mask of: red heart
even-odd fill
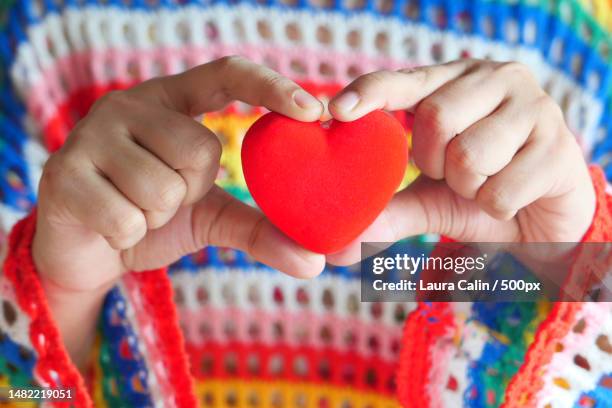
[[[382,111],[375,111],[354,122],[332,121],[329,127],[317,122],[306,123],[297,121],[275,113],[268,113],[256,121],[248,131],[244,139],[241,153],[243,170],[248,188],[255,201],[271,222],[287,235],[306,248],[316,252],[325,254],[337,252],[354,240],[371,224],[384,208],[401,182],[406,168],[408,157],[407,139],[402,125],[392,116]]]

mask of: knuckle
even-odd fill
[[[222,69],[226,68],[230,68],[241,63],[243,63],[249,61],[245,58],[241,56],[237,55],[227,55],[216,60],[215,63],[217,65]]]
[[[511,196],[506,188],[502,186],[491,186],[487,187],[485,186],[478,195],[477,199],[484,207],[494,211],[496,214],[506,214],[512,212],[514,209],[512,205]]]
[[[40,183],[42,187],[60,191],[65,189],[82,171],[82,161],[62,153],[56,153],[48,159],[43,168]]]
[[[377,88],[383,85],[388,81],[392,74],[389,70],[380,70],[370,73],[366,74],[358,78],[355,82],[355,86],[359,88],[366,87],[372,87]]]
[[[445,137],[453,133],[452,127],[450,126],[450,122],[447,117],[448,115],[444,105],[432,98],[427,98],[417,106],[415,113],[415,119],[422,123],[421,124],[423,129],[429,129],[433,138],[433,142],[440,144],[443,144]]]
[[[116,211],[113,207],[102,210],[106,215],[108,226],[108,235],[116,239],[123,239],[141,236],[146,232],[146,220],[143,214],[139,210],[123,211]]]
[[[131,106],[132,97],[125,91],[111,91],[97,99],[92,107],[92,111],[96,111],[102,109],[124,109]]]
[[[187,148],[187,156],[191,167],[197,170],[215,170],[218,165],[219,164],[222,152],[222,147],[221,143],[217,137],[213,135],[208,135],[198,139],[197,142]]]
[[[495,71],[501,78],[508,79],[516,79],[520,80],[529,79],[530,81],[534,79],[533,75],[529,68],[524,64],[519,62],[513,61],[500,63],[495,69]]]
[[[446,157],[449,164],[456,166],[462,169],[471,170],[475,170],[478,162],[477,152],[462,138],[455,138],[449,145],[447,149]]]
[[[180,176],[176,175],[172,179],[172,180],[165,183],[165,185],[160,188],[159,195],[159,199],[161,210],[167,210],[175,208],[182,202],[185,196],[187,191],[187,187],[185,182]]]
[[[552,97],[545,93],[543,93],[534,101],[535,108],[540,117],[544,118],[547,120],[552,120],[558,123],[560,121],[564,121],[564,116],[563,112],[561,108]]]

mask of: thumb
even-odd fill
[[[518,234],[518,227],[514,220],[502,221],[493,218],[479,208],[475,201],[465,199],[454,193],[443,180],[439,181],[421,176],[407,188],[397,193],[385,209],[369,227],[352,243],[341,251],[327,256],[327,262],[338,265],[348,265],[361,261],[361,242],[384,242],[393,243],[404,238],[425,234],[440,234],[462,242],[503,242],[515,240]]]
[[[204,198],[192,206],[181,208],[173,219],[160,229],[149,231],[146,237],[134,247],[122,253],[123,262],[128,270],[145,270],[160,267],[171,263],[186,255],[209,245],[234,248],[245,252],[260,262],[293,276],[300,278],[310,278],[323,271],[325,256],[310,252],[288,238],[269,222],[260,211],[239,201],[215,185]]]

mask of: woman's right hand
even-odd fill
[[[214,185],[219,166],[222,145],[212,132],[193,119],[195,115],[220,109],[234,100],[265,107],[301,121],[319,120],[323,109],[321,103],[293,82],[268,69],[238,57],[225,57],[177,75],[153,79],[128,90],[112,92],[97,102],[86,117],[77,124],[63,147],[51,157],[45,166],[40,184],[37,223],[33,246],[33,257],[69,351],[71,341],[82,329],[83,319],[73,316],[75,307],[87,309],[87,299],[98,299],[97,304],[90,303],[88,315],[96,313],[104,294],[125,271],[141,271],[165,266],[185,255],[208,245],[226,246],[243,250],[258,260],[293,276],[312,277],[323,269],[324,257],[305,250],[279,232],[259,211],[238,201]]]

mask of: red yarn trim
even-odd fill
[[[30,317],[30,340],[38,357],[34,370],[36,377],[43,381],[45,386],[53,388],[72,388],[74,392],[74,399],[69,402],[54,402],[53,405],[59,407],[93,407],[93,403],[89,396],[83,379],[78,370],[72,363],[63,345],[59,331],[54,322],[45,297],[44,291],[39,281],[31,253],[31,246],[36,224],[36,209],[30,215],[16,224],[9,237],[9,250],[4,267],[4,273],[13,285],[20,308]],[[58,379],[53,379],[49,371],[56,371]]]
[[[434,362],[432,358],[432,351],[437,345],[439,340],[455,330],[454,314],[449,302],[424,302],[420,301],[415,310],[408,316],[404,327],[397,379],[399,400],[402,406],[428,407],[432,404],[429,395],[431,391],[428,387],[432,365],[445,362]],[[433,281],[445,271],[429,270],[422,271],[423,279]],[[443,246],[436,246],[432,252],[432,256],[445,256],[449,253],[450,249]],[[440,240],[440,244],[457,242],[450,238],[442,236]]]
[[[157,270],[142,272],[133,272],[129,274],[129,279],[133,279],[136,283],[138,288],[138,294],[143,300],[144,304],[148,306],[146,311],[136,311],[136,313],[144,312],[149,314],[155,328],[156,339],[155,344],[159,353],[164,368],[167,373],[167,378],[159,381],[166,381],[171,385],[175,398],[176,406],[182,408],[198,406],[190,373],[187,355],[185,349],[183,336],[179,326],[177,313],[173,299],[173,290],[166,269],[162,268]],[[159,362],[150,361],[150,366]]]
[[[554,303],[552,311],[538,329],[533,343],[528,349],[524,363],[509,383],[502,406],[504,408],[535,406],[537,394],[543,387],[542,371],[545,366],[549,364],[555,351],[558,341],[566,336],[573,326],[577,314],[581,309],[584,303],[578,302],[569,303],[565,302]],[[584,236],[582,242],[606,242],[612,240],[612,196],[606,193],[606,179],[601,169],[596,166],[590,166],[590,171],[596,194],[597,205],[592,225]]]

